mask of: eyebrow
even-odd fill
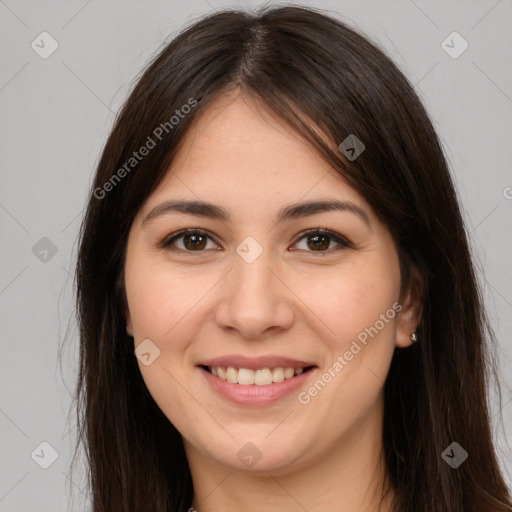
[[[276,223],[279,223],[305,217],[325,212],[334,211],[348,212],[358,217],[371,227],[369,217],[365,210],[351,202],[332,199],[330,200],[320,200],[298,203],[290,205],[279,210],[277,216]],[[231,217],[228,211],[221,207],[207,202],[192,200],[169,200],[158,205],[149,212],[142,222],[142,225],[160,216],[171,213],[180,213],[219,220],[225,221],[229,221]]]

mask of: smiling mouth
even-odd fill
[[[301,368],[286,367],[264,368],[253,370],[254,369],[217,366],[207,366],[201,365],[201,367],[219,379],[233,384],[265,386],[270,384],[277,383],[292,379],[297,376],[307,372],[316,367],[314,366],[309,366]]]

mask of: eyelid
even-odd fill
[[[297,235],[292,245],[296,245],[301,240],[309,235],[316,234],[323,234],[329,236],[334,241],[344,248],[353,248],[353,244],[345,237],[327,228],[316,227],[303,231]],[[218,245],[221,245],[216,241],[216,237],[207,230],[198,228],[187,228],[178,231],[164,238],[158,245],[159,248],[164,249],[172,247],[172,243],[176,240],[189,233],[203,235],[209,238]],[[325,251],[305,251],[314,254],[329,254],[337,250],[336,248],[332,248]],[[205,252],[205,250],[193,251],[188,251],[174,247],[170,250],[174,250],[187,253],[201,252]]]
[[[178,239],[187,234],[197,234],[204,235],[211,239],[218,245],[220,245],[216,240],[215,236],[208,231],[204,229],[196,228],[186,228],[173,233],[165,237],[158,245],[159,248],[164,249],[168,248],[172,246],[172,242]],[[205,252],[203,251],[184,251],[180,249],[174,248],[179,251],[191,253],[196,252]]]
[[[327,235],[334,241],[343,247],[348,248],[353,248],[353,245],[347,238],[340,234],[327,228],[316,227],[318,228],[313,228],[303,231],[298,235],[293,243],[293,245],[297,244],[301,240],[309,235],[316,234]],[[336,248],[323,251],[306,251],[308,252],[320,254],[327,254],[331,253],[336,250]]]

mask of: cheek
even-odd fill
[[[401,308],[398,302],[400,282],[395,266],[380,265],[373,263],[337,271],[309,287],[308,301],[318,318],[317,323],[323,328],[321,339],[327,351],[323,366],[317,380],[300,395],[300,404],[311,403],[318,417],[330,417],[336,426],[332,429],[349,429],[353,421],[369,414],[374,409],[386,378],[394,351],[395,332],[398,314]]]
[[[187,326],[187,316],[207,293],[214,283],[213,276],[209,276],[205,273],[204,277],[197,275],[197,271],[193,272],[171,272],[167,265],[160,263],[150,263],[141,258],[133,258],[133,264],[127,260],[125,283],[129,309],[135,332],[135,339],[148,338],[163,341]]]
[[[134,329],[135,346],[147,339],[151,340],[158,348],[160,352],[153,362],[147,366],[138,359],[138,365],[145,384],[156,403],[178,430],[188,432],[194,430],[193,426],[196,421],[200,421],[200,411],[191,404],[190,395],[183,391],[183,385],[190,377],[186,372],[186,350],[197,329],[197,322],[192,322],[194,307],[211,286],[207,278],[203,280],[193,276],[169,271],[169,267],[164,264],[152,262],[142,254],[133,254],[127,259],[125,273],[125,283],[129,309]],[[179,411],[187,411],[186,415]]]
[[[306,298],[305,303],[317,319],[324,339],[329,340],[332,346],[342,348],[366,329],[377,324],[377,328],[384,335],[393,332],[396,312],[393,306],[399,298],[400,278],[397,266],[393,264],[379,263],[377,258],[370,257],[366,261],[362,258],[343,267],[329,269],[319,278],[306,280],[302,277],[297,278],[298,295]]]

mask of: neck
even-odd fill
[[[191,444],[184,440],[194,487],[193,509],[199,512],[216,512],[228,510],[243,512],[262,510],[273,512],[304,510],[311,512],[352,512],[356,510],[362,512],[392,512],[392,491],[381,501],[387,481],[382,442],[382,415],[379,411],[376,416],[356,425],[332,446],[314,460],[293,469],[289,466],[269,471],[235,470],[220,464],[214,459],[195,449]]]

